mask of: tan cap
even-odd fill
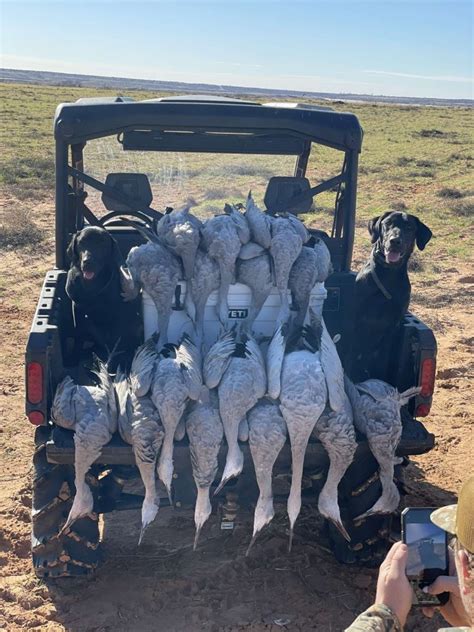
[[[463,547],[471,553],[474,553],[474,475],[465,481],[461,489],[458,499],[458,504],[446,506],[436,510],[431,514],[430,518],[433,523],[448,532],[456,536]]]

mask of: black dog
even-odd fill
[[[71,264],[67,277],[66,292],[73,302],[76,327],[76,352],[80,352],[86,342],[92,343],[96,354],[105,359],[115,348],[116,364],[128,365],[128,357],[140,342],[141,336],[141,328],[138,301],[124,302],[121,296],[120,267],[124,262],[116,242],[106,230],[98,227],[87,227],[74,235],[67,251]]]
[[[350,367],[349,371],[353,379],[357,381],[369,378],[385,379],[391,347],[397,329],[400,325],[409,306],[411,289],[407,268],[408,261],[416,245],[422,251],[433,236],[431,230],[415,216],[406,213],[389,211],[369,221],[368,228],[373,246],[370,258],[363,269],[357,274],[355,286],[355,318]]]

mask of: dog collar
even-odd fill
[[[381,281],[376,271],[374,258],[372,257],[370,261],[370,272],[373,279],[376,285],[385,297],[386,299],[391,300],[392,296],[384,286]]]

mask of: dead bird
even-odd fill
[[[266,392],[266,378],[264,361],[259,347],[254,339],[246,333],[232,331],[222,335],[210,349],[204,363],[204,377],[206,385],[210,388],[217,387],[219,399],[219,410],[227,442],[228,448],[226,463],[221,481],[215,493],[219,492],[230,479],[239,475],[243,467],[243,455],[238,444],[239,433],[246,433],[246,414]]]
[[[154,366],[158,359],[157,355],[149,342],[137,349],[131,367],[130,378],[119,369],[114,382],[119,405],[118,426],[121,438],[132,446],[136,462],[145,490],[145,495],[141,512],[142,525],[138,544],[140,545],[146,530],[156,517],[159,509],[160,501],[156,486],[156,470],[157,462],[164,436],[164,431],[157,409],[151,400],[150,393],[151,382],[153,378],[153,368],[149,375],[149,380],[146,378],[150,365]]]
[[[65,377],[56,389],[51,412],[54,423],[61,427],[75,431],[74,436],[75,453],[74,457],[76,493],[69,514],[61,532],[65,531],[77,520],[90,514],[93,510],[93,495],[85,480],[87,473],[92,465],[99,457],[103,448],[111,439],[117,428],[117,410],[114,387],[106,365],[96,358],[96,368],[93,372],[99,382],[96,386],[77,385],[70,376]]]
[[[160,351],[160,358],[156,364],[151,386],[151,398],[159,413],[164,429],[164,439],[158,465],[158,475],[166,488],[171,502],[171,486],[173,471],[173,444],[175,433],[189,399],[198,400],[202,386],[201,363],[199,351],[187,335],[183,335],[179,345],[169,345]]]
[[[202,225],[201,220],[191,213],[191,208],[197,204],[193,200],[189,200],[183,208],[175,210],[165,214],[160,219],[156,226],[156,233],[160,241],[176,255],[181,258],[183,263],[184,277],[186,281],[190,281],[194,274],[194,264],[201,237],[201,231]]]
[[[125,300],[132,300],[137,297],[140,289],[145,290],[150,296],[154,303],[158,319],[158,330],[160,334],[160,341],[162,345],[168,343],[168,327],[172,309],[172,303],[176,287],[182,275],[180,259],[161,243],[156,235],[150,230],[136,222],[127,221],[127,223],[135,227],[149,242],[132,248],[127,257],[126,268],[122,268],[122,284],[123,296]]]
[[[371,379],[354,385],[349,378],[345,375],[345,387],[353,409],[355,427],[366,436],[372,453],[379,464],[382,495],[371,508],[359,517],[360,518],[375,514],[391,513],[395,511],[400,501],[400,495],[394,480],[394,466],[397,461],[395,454],[402,434],[401,407],[407,404],[409,400],[420,392],[421,387],[412,387],[401,393],[396,388],[385,382],[375,379]]]
[[[217,473],[218,463],[218,455],[223,439],[223,427],[219,412],[219,405],[217,393],[203,386],[199,399],[190,404],[185,416],[186,430],[189,440],[191,461],[193,474],[197,489],[197,496],[194,515],[196,530],[193,550],[196,549],[201,530],[211,513],[212,509],[209,496],[210,488]]]
[[[272,473],[274,464],[286,441],[287,433],[287,427],[277,404],[265,399],[259,402],[248,414],[249,434],[249,445],[254,465],[259,492],[259,497],[255,508],[253,532],[252,538],[246,554],[247,556],[259,533],[274,518],[274,512],[272,486]]]

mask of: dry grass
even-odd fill
[[[457,189],[448,187],[445,187],[439,190],[437,195],[442,198],[461,198],[463,197],[463,193]]]
[[[458,203],[452,207],[453,212],[457,215],[463,217],[474,217],[474,199],[471,198],[470,200],[464,200]]]
[[[29,247],[37,245],[44,239],[45,235],[44,231],[38,227],[36,223],[31,220],[29,212],[26,208],[16,207],[7,213],[3,213],[0,217],[0,250],[9,249],[15,249]]]
[[[435,237],[430,246],[442,260],[440,266],[450,266],[445,255],[467,261],[473,250],[470,226],[474,201],[472,195],[474,122],[470,108],[409,107],[405,106],[333,102],[330,107],[340,111],[351,110],[358,116],[365,133],[360,162],[357,211],[356,252],[369,249],[366,220],[389,209],[402,210],[419,215],[432,229]],[[135,170],[147,174],[151,182],[155,207],[176,206],[190,196],[203,202],[195,211],[201,214],[220,212],[225,201],[244,202],[249,188],[261,202],[269,176],[291,174],[293,161],[282,157],[248,156],[219,157],[214,155],[173,154],[159,155],[149,152],[123,152],[113,137],[90,143],[86,149],[86,168],[101,180],[110,171]],[[84,96],[112,95],[113,90],[0,84],[0,96],[5,123],[0,130],[0,196],[16,200],[4,213],[12,212],[19,206],[26,209],[30,203],[54,199],[54,145],[51,125],[57,103],[72,101]],[[317,146],[311,154],[307,175],[313,184],[340,172],[341,152]],[[304,220],[322,230],[331,230],[335,193],[327,192],[317,197],[314,204],[316,211],[307,215]],[[43,218],[35,211],[23,213],[21,222],[14,218],[2,220],[12,238],[18,226],[18,240],[10,243],[29,243],[29,225],[43,225]],[[92,192],[88,202],[96,208],[101,208],[100,196]],[[137,100],[161,95],[130,91]],[[434,262],[427,260],[421,275],[429,275]],[[327,106],[327,102],[313,102]]]

